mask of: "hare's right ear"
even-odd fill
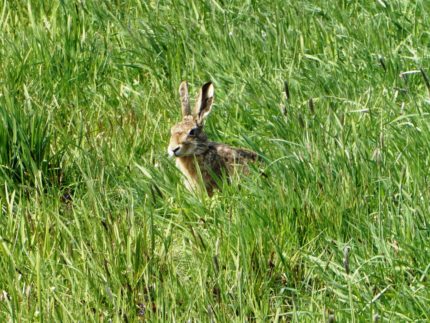
[[[183,117],[191,115],[191,110],[189,101],[188,86],[187,81],[182,81],[179,88],[179,93],[181,101],[181,105],[182,113]]]
[[[214,88],[213,83],[209,82],[205,84],[204,84],[201,89],[195,103],[195,114],[197,121],[198,125],[202,125],[205,117],[210,113],[214,97]]]

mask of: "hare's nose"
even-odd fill
[[[172,150],[173,154],[176,155],[176,154],[180,149],[180,147],[176,147],[176,148]]]

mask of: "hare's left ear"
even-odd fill
[[[204,84],[201,89],[195,103],[195,114],[197,121],[198,125],[202,125],[204,120],[206,116],[210,113],[214,97],[214,88],[213,83],[209,82],[205,84]]]
[[[182,81],[179,88],[179,92],[181,103],[181,108],[183,116],[184,117],[191,115],[191,110],[189,101],[188,88],[188,84],[186,81]]]

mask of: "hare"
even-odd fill
[[[171,136],[168,148],[168,153],[171,157],[175,157],[177,166],[186,178],[185,184],[189,190],[198,188],[201,179],[209,196],[213,194],[214,189],[219,188],[217,184],[217,178],[227,174],[230,178],[235,174],[241,172],[245,174],[249,172],[248,163],[257,160],[258,155],[254,152],[246,149],[236,148],[224,144],[209,141],[203,130],[204,120],[211,111],[212,105],[214,98],[214,85],[210,82],[204,84],[200,90],[196,99],[194,111],[191,110],[190,105],[187,82],[184,81],[180,84],[179,91],[181,101],[183,120],[171,128]]]

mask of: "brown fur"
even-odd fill
[[[206,135],[203,131],[203,120],[210,112],[213,100],[213,86],[210,82],[203,86],[197,98],[194,113],[190,114],[188,95],[188,88],[186,82],[182,82],[179,90],[181,98],[183,115],[183,120],[179,123],[172,127],[168,153],[176,157],[176,165],[186,177],[186,186],[191,190],[198,187],[201,179],[209,195],[212,195],[214,189],[218,187],[216,178],[225,175],[231,177],[237,174],[242,173],[246,174],[249,172],[248,163],[257,160],[257,155],[255,152],[240,148],[235,148],[224,144],[213,142],[209,142]]]

